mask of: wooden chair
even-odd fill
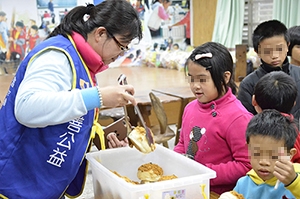
[[[152,92],[150,92],[149,95],[151,100],[151,104],[153,108],[155,114],[158,120],[159,124],[152,127],[151,128],[152,133],[153,131],[155,141],[157,144],[161,144],[162,142],[163,146],[164,146],[168,148],[168,141],[174,137],[175,137],[175,132],[169,127],[166,114],[162,104],[159,98]]]

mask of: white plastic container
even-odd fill
[[[160,145],[156,145],[156,149],[153,153],[145,154],[141,153],[137,149],[128,147],[112,149],[88,153],[86,157],[90,163],[92,171],[94,192],[95,199],[142,199],[146,198],[151,199],[204,199],[204,193],[209,199],[209,189],[210,179],[215,178],[216,172],[188,158]],[[150,162],[155,163],[162,167],[165,175],[175,175],[179,178],[171,180],[145,184],[135,185],[127,182],[110,171],[117,171],[120,175],[125,176],[134,181],[140,181],[137,177],[137,171],[139,166]],[[150,197],[145,197],[147,195]]]

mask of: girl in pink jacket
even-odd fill
[[[179,153],[184,154],[198,162],[216,171],[217,177],[210,182],[210,190],[219,194],[233,189],[238,179],[246,174],[251,168],[248,156],[248,151],[245,139],[246,126],[252,117],[252,114],[248,112],[234,94],[236,93],[237,87],[232,77],[233,73],[233,60],[228,50],[223,45],[212,42],[208,42],[196,48],[189,57],[186,63],[186,70],[190,85],[191,90],[197,98],[188,104],[185,108],[182,118],[182,128],[180,134],[180,139],[174,150]]]

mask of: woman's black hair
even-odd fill
[[[233,79],[233,62],[232,57],[226,47],[221,44],[214,42],[208,42],[204,44],[195,48],[194,50],[187,60],[186,64],[185,65],[185,71],[187,71],[187,67],[188,63],[192,61],[193,62],[206,68],[210,73],[215,86],[217,89],[219,96],[223,95],[222,94],[222,93],[227,92],[229,86],[232,90],[232,94],[236,94],[237,90],[237,87]],[[203,54],[205,53],[212,53],[212,58],[206,57],[195,60],[195,56],[199,54]],[[231,74],[228,84],[226,84],[224,76],[225,71],[229,71]]]
[[[78,6],[69,11],[67,15],[63,19],[61,23],[52,31],[48,37],[49,38],[60,34],[66,37],[74,31],[80,34],[87,40],[87,35],[91,32],[96,28],[101,27],[105,27],[109,33],[114,34],[112,35],[119,34],[123,42],[129,42],[136,38],[141,41],[142,37],[142,31],[141,22],[139,18],[138,14],[131,4],[124,0],[110,0],[108,1],[104,1],[97,5],[89,4],[86,6]],[[88,20],[84,20],[85,16],[90,16],[86,18]],[[110,34],[107,35],[111,36]]]

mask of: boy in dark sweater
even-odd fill
[[[291,113],[298,120],[300,117],[300,67],[289,64],[287,57],[288,48],[289,42],[289,38],[286,26],[279,21],[275,20],[271,20],[262,23],[258,25],[254,32],[252,37],[254,50],[255,50],[260,58],[262,63],[259,68],[244,78],[240,84],[238,94],[238,98],[250,113],[257,114],[252,104],[252,96],[254,91],[254,87],[260,78],[269,73],[273,71],[282,71],[288,74],[295,80],[298,92],[295,106],[292,108]]]

